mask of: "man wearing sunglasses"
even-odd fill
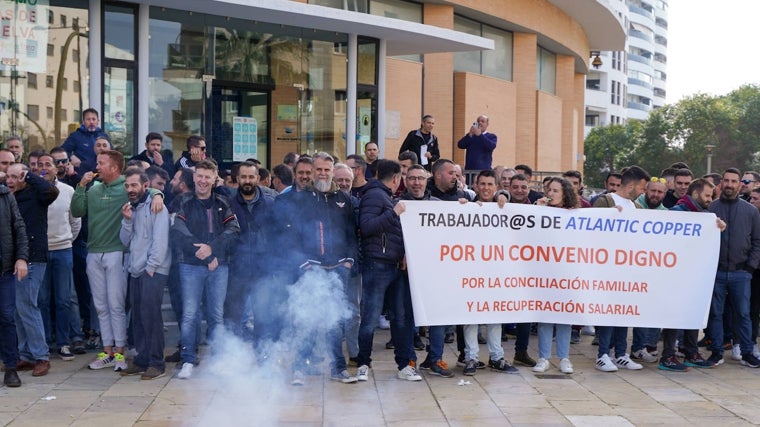
[[[76,171],[74,167],[69,160],[68,154],[66,152],[62,147],[55,147],[51,150],[50,154],[54,161],[56,169],[56,176],[59,181],[69,185],[73,188],[76,187],[81,179],[80,175]]]
[[[178,170],[182,168],[194,168],[195,164],[206,158],[206,141],[201,135],[191,135],[186,142],[187,151],[183,151],[182,155],[175,164],[174,170]]]
[[[740,197],[745,201],[749,201],[752,191],[756,188],[760,187],[760,173],[753,171],[746,171],[743,175],[740,181],[741,185],[741,193]]]

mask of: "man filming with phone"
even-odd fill
[[[466,149],[465,170],[472,170],[476,171],[492,169],[492,154],[497,144],[497,136],[487,131],[489,124],[489,118],[484,115],[480,115],[472,125],[467,134],[458,141],[457,146],[461,149]]]

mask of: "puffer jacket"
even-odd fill
[[[374,180],[369,183],[360,204],[359,212],[362,249],[362,254],[364,259],[390,264],[400,262],[404,255],[404,247],[402,230],[399,216],[394,211],[394,206],[391,189],[380,181]]]
[[[13,272],[16,260],[22,259],[29,262],[29,250],[25,224],[17,206],[16,201],[11,192],[6,186],[0,184],[0,266],[2,266],[1,273]]]

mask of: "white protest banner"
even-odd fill
[[[706,325],[719,253],[719,232],[714,214],[706,213],[636,210],[621,212],[616,209],[563,209],[529,205],[507,204],[502,210],[494,203],[479,204],[433,201],[405,201],[406,210],[401,216],[416,325],[481,324],[523,322],[544,322],[565,324],[627,326],[698,329]]]

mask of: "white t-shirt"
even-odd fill
[[[615,206],[620,206],[624,209],[622,210],[636,209],[634,202],[628,199],[624,198],[613,192],[614,193],[609,193],[615,202]]]

